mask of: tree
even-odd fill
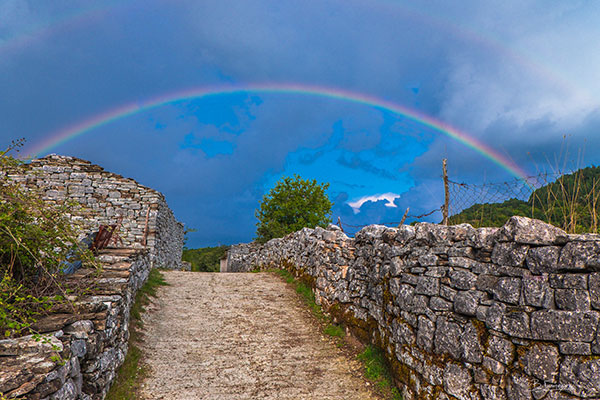
[[[332,204],[325,192],[330,185],[326,183],[319,183],[315,180],[303,180],[298,174],[293,177],[285,177],[278,181],[275,187],[263,197],[260,208],[256,210],[255,214],[258,219],[255,241],[263,243],[273,238],[281,237],[287,234],[301,229],[305,227],[313,228],[317,226],[326,227],[331,221],[330,217]]]

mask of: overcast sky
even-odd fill
[[[393,104],[451,127],[488,147],[529,174],[555,169],[564,159],[571,168],[600,163],[600,1],[513,0],[491,1],[306,0],[120,1],[0,0],[0,147],[19,137],[28,139],[22,154],[38,151],[56,135],[130,104],[140,104],[140,109],[49,148],[38,155],[56,153],[83,158],[163,192],[178,219],[198,231],[189,235],[188,247],[251,241],[255,230],[254,212],[263,196],[282,176],[294,174],[330,183],[329,196],[334,201],[333,218],[352,225],[399,221],[407,206],[414,215],[438,209],[442,202],[441,160],[447,157],[451,180],[470,183],[513,181],[514,176],[484,155],[433,128],[385,108],[332,97],[295,93],[241,92],[176,101],[145,110],[148,101],[204,88],[276,85],[319,87],[328,92],[343,91]],[[441,217],[438,211],[424,220],[438,222]]]

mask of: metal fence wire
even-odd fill
[[[449,216],[455,215],[472,206],[478,204],[486,204],[501,203],[510,199],[515,199],[524,201],[528,201],[534,191],[556,180],[562,174],[554,173],[544,173],[527,177],[526,181],[522,179],[516,179],[509,181],[477,184],[459,183],[448,179],[449,199]]]

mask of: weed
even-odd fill
[[[389,367],[384,355],[382,351],[376,347],[370,345],[365,348],[365,350],[356,357],[362,361],[365,369],[365,374],[366,378],[374,382],[379,388],[385,392],[388,392],[392,399],[397,400],[401,400],[402,397],[393,383]]]
[[[138,344],[140,340],[140,330],[143,326],[141,315],[145,307],[150,301],[150,297],[156,297],[156,292],[158,287],[168,285],[160,271],[156,269],[151,269],[149,276],[146,282],[138,291],[133,305],[131,309],[130,324],[130,331],[129,348],[125,359],[118,371],[117,376],[106,398],[108,400],[134,400],[137,398],[136,393],[142,378],[144,377],[147,372],[144,367],[139,365],[139,362],[142,354]]]
[[[344,328],[338,325],[330,324],[324,329],[324,333],[330,336],[344,338],[345,334]]]

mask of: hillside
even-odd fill
[[[600,167],[593,166],[578,170],[573,173],[561,176],[555,181],[539,188],[534,191],[527,201],[512,199],[499,203],[476,204],[449,218],[451,224],[468,223],[476,227],[489,226],[501,227],[512,215],[524,216],[539,219],[560,227],[571,233],[599,232],[598,217],[600,213]]]

